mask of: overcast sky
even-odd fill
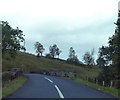
[[[48,49],[50,45],[57,44],[58,46],[62,51],[60,58],[64,59],[68,59],[69,48],[72,46],[76,52],[76,55],[80,58],[78,59],[82,60],[82,55],[87,51],[91,51],[94,47],[95,51],[95,57],[97,57],[99,47],[103,45],[107,45],[108,39],[108,37],[112,36],[114,32],[115,28],[114,22],[116,22],[118,13],[118,1],[120,0],[0,0],[0,20],[4,21],[8,21],[10,25],[14,28],[18,27],[24,32],[26,41],[26,46],[27,52],[29,52],[35,54],[34,45],[35,42],[38,41],[43,44],[46,50],[45,50],[44,54],[48,53]]]

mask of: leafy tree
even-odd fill
[[[113,48],[108,47],[106,46],[107,47],[103,46],[100,48],[99,49],[99,55],[97,60],[96,61],[98,66],[101,67],[107,66],[111,64],[113,55],[112,52],[113,52]]]
[[[120,79],[120,73],[117,72],[120,70],[120,11],[119,9],[118,15],[118,19],[116,23],[115,23],[117,26],[115,30],[115,34],[110,38],[109,37],[109,41],[108,44],[109,42],[109,47],[112,48],[113,48],[113,50],[112,55],[113,53],[112,61],[112,65],[110,65],[114,68],[112,69],[117,73],[113,73],[116,75],[114,75],[116,79]]]
[[[58,58],[61,52],[62,52],[55,43],[54,45],[49,47],[49,53],[53,59],[54,58],[55,58],[56,55],[58,55]]]
[[[97,62],[97,66],[102,67],[104,67],[106,63],[107,62],[103,59],[105,58],[99,57],[96,62]]]
[[[38,42],[37,41],[34,45],[34,46],[36,50],[37,55],[38,57],[41,56],[42,56],[42,55],[45,50],[42,44]]]
[[[49,47],[50,54],[53,59],[56,55],[56,52],[57,46],[55,43],[54,45]]]
[[[94,65],[95,64],[94,61],[94,56],[93,58],[94,52],[94,48],[90,54],[90,52],[86,52],[83,56],[83,61],[84,59],[85,64],[90,65]]]
[[[120,64],[120,10],[118,14],[118,19],[116,23],[115,23],[117,26],[115,30],[115,32],[113,36],[109,38],[108,45],[109,43],[109,45],[105,47],[103,45],[100,49],[99,52],[99,56],[97,60],[98,65],[103,66],[103,70],[100,75],[99,78],[104,79],[108,81],[112,80],[116,80],[120,79],[120,73],[118,73],[120,66],[119,68]],[[103,58],[104,62],[100,61],[101,58],[102,60]],[[110,74],[107,74],[108,72]],[[107,73],[106,72],[107,70]]]
[[[20,50],[26,50],[24,46],[20,44],[23,42],[25,42],[24,35],[23,36],[23,31],[21,31],[18,27],[15,29],[14,29],[9,25],[7,21],[5,22],[6,21],[2,21],[1,25],[2,23],[2,52],[4,57],[4,54],[6,51],[10,53],[12,57],[15,57],[16,52]]]
[[[56,50],[56,54],[58,57],[59,59],[59,56],[62,51],[58,48]]]

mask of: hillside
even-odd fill
[[[80,77],[82,78],[91,77],[89,78],[94,78],[98,76],[100,71],[101,70],[97,67],[95,66],[89,67],[91,66],[86,66],[80,65],[82,66],[78,66],[71,64],[69,64],[64,61],[62,61],[55,59],[50,59],[43,57],[41,57],[39,58],[33,55],[27,53],[19,52],[18,51],[16,58],[14,59],[10,59],[12,58],[8,55],[10,54],[7,54],[3,57],[2,62],[2,67],[3,65],[2,70],[5,71],[12,69],[10,68],[18,67],[22,68],[25,72],[29,72],[35,70],[58,70],[56,71],[64,70],[71,71],[76,73],[79,74]]]

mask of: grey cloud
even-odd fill
[[[114,23],[110,20],[103,22],[100,24],[93,23],[93,24],[82,28],[80,27],[75,28],[71,30],[66,28],[66,24],[58,22],[51,22],[53,21],[33,24],[33,27],[29,28],[31,30],[24,30],[27,32],[26,39],[27,39],[26,44],[28,51],[35,53],[34,49],[33,48],[34,43],[37,41],[41,42],[45,47],[46,50],[45,53],[48,53],[49,46],[53,44],[57,44],[60,48],[62,51],[62,55],[61,53],[60,57],[66,59],[68,56],[68,52],[70,47],[73,46],[76,51],[76,52],[80,59],[82,59],[82,55],[83,55],[85,51],[91,51],[93,47],[94,49],[95,47],[96,53],[97,56],[98,48],[103,45],[107,45],[108,38],[114,31],[114,25],[111,24]]]
[[[115,21],[113,17],[105,21],[104,20],[98,21],[88,24],[87,21],[87,19],[83,24],[83,21],[79,20],[75,21],[71,21],[66,19],[58,18],[52,19],[54,18],[47,18],[36,20],[34,22],[29,20],[25,20],[24,17],[22,21],[21,21],[18,15],[13,16],[15,17],[9,16],[9,18],[3,18],[6,20],[11,24],[12,22],[12,26],[18,27],[23,31],[26,36],[26,45],[27,51],[28,51],[35,54],[34,45],[35,42],[37,41],[41,42],[44,46],[46,50],[45,49],[45,53],[48,53],[49,50],[49,46],[53,44],[57,44],[58,46],[62,51],[62,52],[60,56],[61,58],[66,59],[68,56],[68,52],[70,47],[72,46],[76,51],[76,53],[80,59],[82,59],[82,55],[87,51],[91,51],[94,47],[96,51],[95,55],[97,55],[98,49],[99,47],[103,45],[107,45],[108,37],[112,35],[114,32],[114,27],[115,27],[113,23]],[[15,22],[11,21],[14,20],[15,20]],[[89,18],[88,20],[90,20]]]

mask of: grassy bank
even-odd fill
[[[76,77],[78,78],[69,78],[72,80],[78,83],[80,83],[88,86],[95,89],[103,91],[112,95],[116,97],[120,97],[120,89],[119,89],[108,87],[101,86],[97,84],[89,82],[86,80],[80,79],[82,78]]]
[[[16,79],[11,81],[6,84],[5,85],[2,89],[2,97],[5,97],[13,93],[14,92],[24,84],[27,79],[25,76],[23,76],[16,78]]]
[[[27,53],[19,52],[18,52],[15,59],[10,58],[10,57],[7,53],[3,58],[2,63],[3,65],[2,70],[5,71],[6,71],[14,67],[18,67],[23,69],[26,73],[27,72],[34,70],[41,70],[39,69],[46,70],[67,70],[72,71],[77,73],[82,77],[84,78],[89,77],[93,78],[98,76],[100,71],[100,69],[99,68],[94,66],[90,68],[89,66],[84,66],[82,65],[78,66],[66,63],[65,61],[62,61],[54,59],[48,59],[44,57],[41,57],[39,58],[33,55]]]

